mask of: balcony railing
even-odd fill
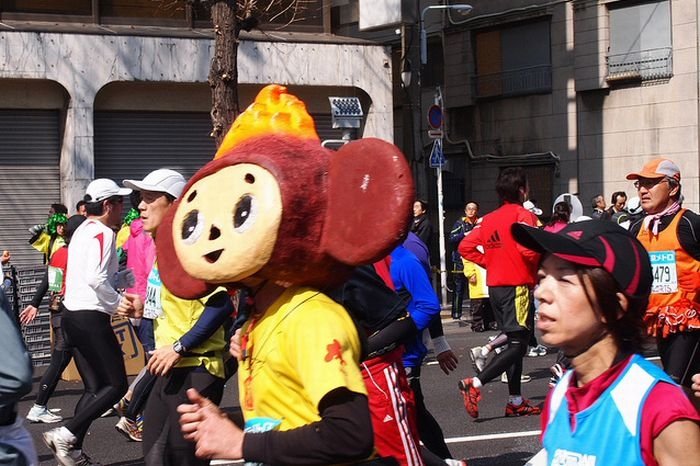
[[[475,96],[480,97],[511,96],[550,92],[552,87],[552,69],[551,65],[541,65],[506,71],[498,73],[479,75],[475,76]]]
[[[671,77],[673,72],[672,59],[672,46],[638,51],[634,51],[622,54],[607,55],[607,81],[646,80],[666,79]]]

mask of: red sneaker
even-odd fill
[[[481,394],[480,389],[473,386],[473,378],[466,378],[458,382],[458,387],[462,393],[465,407],[466,410],[469,415],[474,418],[478,418],[479,414],[478,404],[481,399]]]
[[[505,411],[505,417],[514,417],[532,415],[541,415],[541,408],[536,406],[532,406],[528,400],[524,399],[521,405],[514,405],[510,403],[507,403]]]

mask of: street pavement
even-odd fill
[[[444,374],[430,357],[422,373],[422,386],[427,406],[442,427],[446,439],[454,458],[466,458],[470,466],[521,466],[540,449],[539,439],[540,417],[507,418],[503,417],[507,396],[507,385],[496,379],[484,387],[479,420],[473,420],[466,413],[456,384],[460,379],[474,374],[468,354],[468,349],[473,346],[484,344],[489,336],[497,332],[472,333],[465,322],[453,321],[443,313],[444,332],[459,361],[458,369],[450,375]],[[85,450],[95,460],[105,465],[142,465],[141,444],[126,440],[113,428],[118,419],[114,416],[95,420],[84,444]],[[523,395],[536,404],[542,403],[548,390],[549,368],[555,361],[555,352],[545,356],[525,359],[524,372],[532,376],[532,382],[523,385]],[[82,392],[82,383],[61,381],[49,404],[49,408],[62,410],[58,413],[67,417],[72,416],[73,409]],[[27,424],[35,442],[41,465],[51,465],[56,464],[50,451],[41,441],[41,433],[60,424]],[[227,385],[222,403],[225,410],[232,412],[239,406],[235,376]],[[41,373],[39,368],[34,375],[35,391],[20,402],[20,413],[24,416],[31,407]],[[223,464],[228,462],[217,461],[213,464]]]

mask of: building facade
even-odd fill
[[[406,27],[409,37],[403,44],[394,27],[369,33],[394,46],[395,65],[405,69],[402,59],[413,59],[412,68],[416,70],[415,27],[423,11],[428,41],[428,65],[423,69],[418,112],[413,127],[420,137],[417,152],[422,151],[424,165],[430,145],[425,114],[432,101],[433,85],[439,83],[444,98],[445,118],[445,150],[448,160],[444,189],[448,229],[466,200],[477,200],[485,213],[498,205],[493,186],[500,169],[506,166],[524,165],[531,179],[531,195],[547,214],[560,193],[577,193],[587,214],[592,196],[603,193],[609,203],[612,192],[625,190],[630,198],[637,194],[625,175],[653,157],[670,157],[681,167],[685,206],[697,211],[699,206],[698,73],[699,40],[697,3],[690,0],[637,1],[627,0],[571,0],[567,1],[475,0],[443,2],[433,1],[414,2]],[[427,5],[469,3],[474,7],[466,18],[448,10],[425,11]],[[402,141],[402,101],[395,93],[397,143]],[[361,2],[345,1],[341,8],[349,19]],[[425,195],[434,200],[434,183],[429,181]],[[353,20],[342,25],[345,34],[352,34]],[[395,85],[400,85],[399,74],[395,73]]]
[[[196,2],[137,0],[73,0],[61,2],[28,0],[0,2],[0,159],[3,169],[0,187],[3,202],[0,211],[0,248],[12,250],[15,265],[41,265],[41,255],[29,248],[27,227],[45,221],[50,203],[64,202],[71,213],[91,179],[108,176],[119,182],[125,178],[139,178],[155,168],[169,167],[190,175],[212,158],[215,148],[210,133],[211,96],[207,81],[214,46],[212,26]],[[284,25],[262,24],[259,31],[242,34],[238,54],[240,104],[246,106],[262,86],[269,83],[285,84],[305,101],[323,139],[340,138],[340,132],[331,128],[329,96],[358,96],[365,112],[359,134],[393,140],[391,61],[386,46],[330,35],[328,1],[308,2],[304,21],[285,20]]]

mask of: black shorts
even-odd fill
[[[489,287],[489,297],[492,307],[493,313],[500,330],[506,333],[533,329],[534,315],[533,297],[530,288],[526,285],[520,285],[518,286],[505,286]]]

